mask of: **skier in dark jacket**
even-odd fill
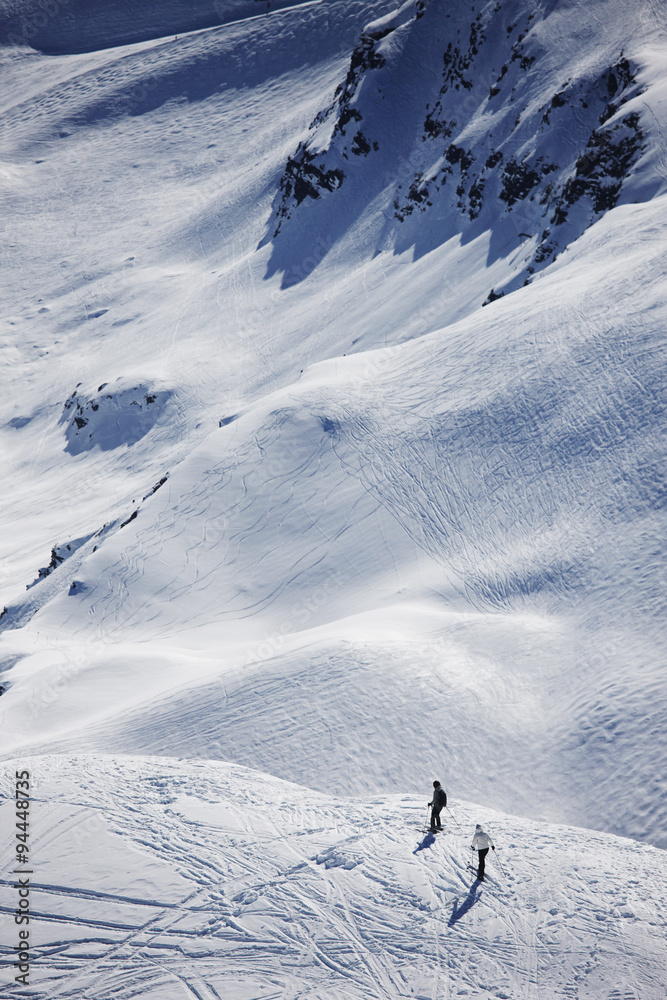
[[[440,811],[447,806],[447,796],[439,781],[434,779],[433,784],[434,791],[432,800],[428,805],[432,808],[431,815],[430,826],[431,830],[442,830],[442,825],[440,819]]]

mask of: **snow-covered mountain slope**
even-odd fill
[[[2,48],[4,310],[3,494],[2,752],[160,753],[223,759],[342,795],[418,788],[425,772],[445,773],[457,795],[504,811],[612,831],[665,845],[664,726],[664,393],[665,82],[664,19],[651,3],[525,4],[322,2],[279,9],[219,27],[175,38],[158,5],[141,5],[152,28],[121,48],[113,32],[93,51],[48,56],[22,46]],[[91,48],[93,35],[77,46],[76,20],[61,53]]]
[[[437,769],[444,753],[451,781],[475,798],[517,811],[611,827],[660,840],[664,822],[660,770],[663,742],[655,736],[665,709],[661,687],[659,570],[645,538],[659,538],[661,519],[648,495],[623,508],[628,484],[617,484],[618,419],[623,414],[627,470],[651,449],[651,410],[635,402],[637,382],[650,383],[653,351],[630,357],[607,336],[607,371],[596,368],[608,398],[578,412],[580,438],[595,436],[597,451],[568,441],[570,396],[577,394],[580,365],[610,319],[605,281],[615,288],[624,280],[605,250],[597,314],[587,282],[575,293],[577,259],[545,278],[538,302],[537,286],[515,294],[527,300],[521,324],[508,334],[507,303],[498,303],[478,320],[387,352],[327,363],[211,435],[162,485],[98,538],[95,534],[7,614],[36,615],[22,630],[6,632],[7,647],[35,653],[11,672],[16,684],[6,695],[5,739],[58,740],[57,746],[207,755],[247,762],[314,787],[328,780],[338,792],[362,793],[368,785],[416,787],[425,766]],[[537,335],[534,316],[549,302],[553,326]],[[646,580],[632,579],[628,558],[644,558]],[[623,509],[624,548],[619,552],[614,507]],[[573,329],[585,311],[589,330]],[[564,401],[557,390],[564,381],[571,387]],[[547,510],[550,530],[538,530]],[[590,276],[594,253],[586,248]]]
[[[538,1000],[651,1000],[665,995],[665,852],[665,841],[664,524],[664,380],[667,84],[664,12],[653,3],[367,1],[51,4],[0,0],[2,303],[0,661],[3,857],[18,843],[12,773],[30,770],[31,994],[37,997],[264,999],[470,996]],[[466,867],[473,824],[488,822],[500,848],[481,887]],[[432,839],[420,832],[434,775],[451,793],[446,832]],[[5,867],[1,907],[11,929],[19,891]]]
[[[313,0],[154,0],[138,3],[127,0],[108,0],[103,4],[82,0],[66,0],[62,2],[43,0],[0,0],[0,44],[21,45],[52,54],[74,53],[95,50],[177,34],[265,15],[271,12],[306,3]]]
[[[408,794],[342,801],[229,764],[148,758],[80,758],[63,756],[30,759],[36,799],[33,808],[38,829],[30,879],[32,972],[29,995],[36,998],[135,997],[176,1000],[187,997],[265,1000],[269,998],[473,997],[482,1000],[523,997],[545,1000],[662,1000],[667,952],[664,934],[666,855],[658,849],[602,834],[517,820],[460,801],[453,803],[443,834],[423,834],[424,802]],[[476,883],[468,869],[471,833],[476,822],[483,822],[499,848],[488,857],[486,882]],[[12,855],[13,818],[6,803],[1,808],[3,856]],[[17,894],[12,875],[0,882],[3,912],[15,910]],[[4,986],[5,997],[26,996],[24,985]],[[13,764],[3,773],[3,787],[13,784]]]

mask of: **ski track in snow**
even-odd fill
[[[338,801],[233,765],[149,758],[63,758],[33,758],[30,763],[35,782],[32,898],[33,977],[30,995],[37,998],[183,997],[242,999],[277,997],[418,997],[539,998],[653,1000],[664,993],[665,854],[657,849],[595,833],[531,823],[452,802],[442,835],[422,834],[424,806],[414,795]],[[487,860],[488,881],[480,885],[469,870],[469,834],[480,817],[499,845]],[[3,845],[9,852],[13,836],[7,802],[3,803]],[[3,879],[3,911],[11,908],[11,884]],[[20,989],[9,987],[6,996],[25,995]],[[80,866],[82,849],[91,863]]]

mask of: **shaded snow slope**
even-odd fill
[[[338,794],[417,788],[425,769],[444,771],[455,794],[505,810],[665,842],[663,630],[664,558],[664,243],[664,27],[649,4],[630,22],[625,3],[549,4],[539,16],[517,2],[483,6],[415,4],[321,2],[171,39],[52,58],[20,47],[0,52],[5,135],[0,153],[8,282],[4,299],[2,436],[7,482],[3,506],[2,752],[65,750],[195,756],[232,760],[317,788],[329,777]]]
[[[605,835],[523,821],[456,800],[443,834],[423,834],[424,801],[408,794],[341,800],[269,778],[243,767],[208,762],[143,758],[63,757],[32,758],[35,834],[31,881],[33,971],[30,992],[35,998],[133,997],[247,1000],[272,997],[337,998],[466,996],[487,1000],[500,998],[661,1000],[664,994],[665,855],[657,849]],[[467,866],[471,831],[481,820],[499,847],[488,859],[488,880],[480,886]],[[5,802],[1,809],[3,854],[11,853],[12,817]],[[17,893],[5,875],[1,883],[2,910],[14,909]],[[25,987],[5,986],[6,997],[25,996]],[[12,781],[13,761],[4,783]]]
[[[282,9],[309,3],[313,0],[193,0],[152,0],[138,3],[131,0],[111,0],[102,4],[92,3],[88,0],[66,0],[62,3],[49,3],[42,0],[1,0],[0,5],[0,44],[25,45],[50,54],[59,54],[85,52],[177,34],[259,16]]]

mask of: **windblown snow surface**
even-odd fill
[[[497,0],[334,0],[220,3],[0,0],[2,304],[0,663],[3,996],[76,1000],[462,997],[540,1000],[663,1000],[667,983],[666,797],[664,332],[667,325],[667,44],[664,5],[648,0]],[[30,771],[30,985],[16,981],[17,909],[15,773]],[[482,885],[468,867],[474,823],[485,823],[497,846]],[[443,834],[422,832],[434,777],[451,796]]]

